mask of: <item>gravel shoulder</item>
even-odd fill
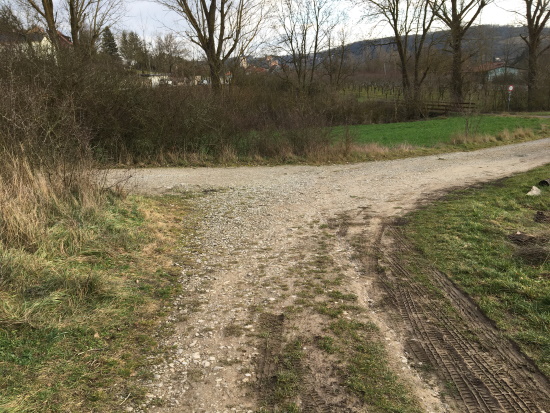
[[[415,396],[423,411],[511,411],[497,409],[499,400],[485,409],[473,405],[464,410],[460,401],[444,400],[440,385],[421,376],[407,352],[407,328],[381,312],[380,302],[386,295],[379,286],[380,277],[373,259],[357,259],[351,244],[360,237],[365,252],[380,248],[380,236],[387,221],[411,210],[448,189],[490,181],[531,169],[550,162],[550,138],[536,141],[469,152],[452,153],[418,158],[345,165],[214,168],[159,168],[109,172],[109,181],[116,182],[128,177],[127,184],[132,192],[146,194],[201,194],[192,201],[203,215],[197,231],[196,252],[188,251],[194,263],[182,266],[183,293],[174,301],[174,313],[169,317],[175,326],[175,334],[166,340],[167,356],[164,362],[154,367],[154,378],[149,384],[148,404],[133,409],[155,412],[237,412],[258,411],[261,401],[258,385],[266,371],[266,363],[272,355],[263,351],[261,333],[266,314],[284,315],[298,300],[301,280],[297,269],[316,254],[320,240],[328,244],[328,254],[342,272],[345,290],[358,296],[358,305],[365,309],[365,318],[377,325],[395,371]],[[310,411],[366,411],[365,405],[352,395],[341,397],[344,393],[329,366],[312,350],[308,355],[308,377],[301,403]],[[310,316],[290,318],[273,327],[273,332],[286,337],[303,334],[313,337],[320,333],[321,320]],[[548,393],[547,383],[542,378],[537,388],[542,398],[530,400],[513,411],[542,411],[542,405]],[[505,382],[508,378],[503,376],[497,379]],[[335,236],[326,238],[327,231]],[[491,397],[491,385],[486,392]]]

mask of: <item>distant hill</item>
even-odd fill
[[[467,33],[463,45],[464,54],[468,59],[467,65],[473,66],[498,60],[505,62],[509,65],[521,69],[527,69],[527,49],[525,43],[521,37],[526,32],[526,28],[509,25],[482,25],[471,27]],[[349,52],[359,59],[377,59],[381,55],[395,50],[394,38],[392,36],[353,42],[346,45]],[[273,59],[282,64],[289,64],[292,58],[287,55],[273,55],[267,59],[263,57],[248,57],[248,62],[252,65],[269,70],[273,69],[270,63]],[[448,46],[447,41],[449,34],[448,30],[433,31],[427,38],[426,42],[441,50],[445,50]],[[320,61],[327,57],[328,50],[323,50],[317,56]],[[546,28],[545,33],[550,39],[550,28]],[[414,45],[410,44],[411,50]]]
[[[525,43],[520,36],[525,33],[525,28],[513,26],[483,25],[472,27],[467,33],[463,48],[472,52],[474,60],[485,62],[498,58],[512,65],[521,65],[526,53]],[[389,51],[393,50],[393,37],[385,37],[383,38],[373,39],[354,42],[347,45],[350,52],[354,55],[358,56],[365,55],[375,58],[382,51]],[[446,40],[449,35],[449,31],[437,31],[430,34],[428,41],[434,43],[435,47],[443,50],[446,46]],[[550,34],[550,29],[545,30]]]

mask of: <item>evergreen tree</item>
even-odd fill
[[[113,34],[108,26],[103,33],[101,44],[101,51],[106,54],[114,58],[120,58],[117,44]]]
[[[120,52],[126,63],[132,67],[139,69],[144,69],[148,67],[149,54],[144,42],[139,36],[138,34],[132,31],[128,32],[123,30],[120,40]]]

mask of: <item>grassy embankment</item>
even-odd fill
[[[36,183],[42,184],[42,191],[37,187],[28,187],[29,192],[34,191],[35,198],[19,199],[19,211],[12,209],[11,216],[1,214],[0,221],[4,229],[11,225],[11,244],[7,242],[5,231],[0,243],[0,389],[0,412],[120,411],[130,402],[139,403],[145,394],[138,383],[147,373],[142,369],[156,353],[156,341],[163,335],[159,327],[165,303],[177,291],[178,269],[171,266],[170,258],[178,253],[177,245],[181,242],[182,222],[191,222],[183,199],[125,199],[114,193],[97,194],[93,202],[82,203],[82,190],[79,198],[63,199],[47,189],[52,187],[43,176],[34,176]],[[17,224],[24,224],[32,238],[24,238]],[[6,192],[0,191],[4,202]]]
[[[427,259],[446,274],[475,300],[486,314],[535,361],[543,372],[550,376],[550,218],[546,222],[539,213],[538,223],[534,218],[538,210],[550,217],[550,188],[542,187],[542,195],[537,197],[525,196],[530,188],[541,180],[550,177],[550,165],[480,188],[473,188],[455,192],[439,202],[412,214],[410,223],[406,228],[406,233]],[[534,237],[513,242],[508,236],[519,231]]]
[[[344,150],[351,157],[370,159],[393,159],[403,157],[432,154],[462,150],[472,150],[487,147],[520,142],[546,137],[550,123],[550,119],[522,116],[512,116],[482,115],[481,116],[440,118],[420,121],[385,124],[360,125],[334,128],[333,135],[341,144],[348,147]]]

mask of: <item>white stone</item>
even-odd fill
[[[541,191],[538,187],[534,186],[533,186],[529,192],[525,195],[532,196],[537,196],[541,195]]]

